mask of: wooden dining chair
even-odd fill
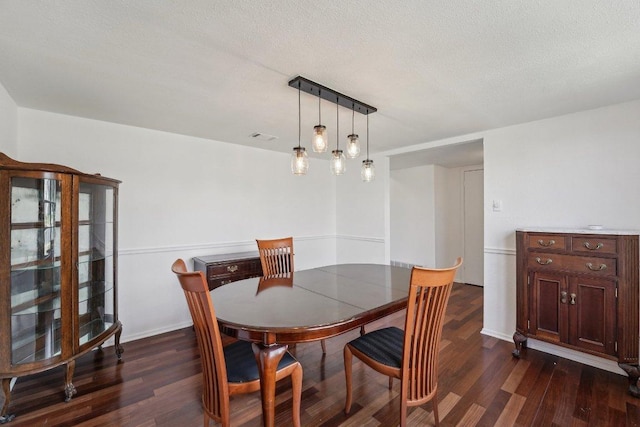
[[[405,427],[407,416],[407,407],[421,405],[432,400],[435,424],[439,425],[437,405],[437,376],[438,358],[445,311],[451,291],[456,272],[462,263],[462,258],[458,258],[454,267],[443,269],[433,269],[413,267],[411,275],[404,331],[395,327],[389,327],[367,333],[346,344],[344,348],[344,360],[346,383],[346,395],[345,414],[350,412],[352,401],[352,356],[355,356],[371,368],[389,377],[389,389],[394,377],[401,380],[400,407],[400,426]]]
[[[287,237],[285,238],[266,240],[256,240],[262,268],[262,274],[265,276],[272,276],[280,274],[292,273],[294,269],[293,237]]]
[[[172,270],[177,276],[184,292],[194,325],[201,357],[203,380],[203,390],[202,401],[204,412],[204,426],[208,427],[211,419],[221,423],[223,427],[230,426],[230,395],[249,393],[260,390],[259,374],[258,367],[251,343],[244,341],[238,341],[223,347],[215,311],[204,275],[200,271],[188,272],[183,259],[177,259],[172,266]],[[293,425],[300,427],[300,409],[303,374],[301,364],[287,351],[277,366],[276,381],[290,375],[293,389]]]
[[[262,268],[262,272],[264,276],[275,276],[294,272],[294,260],[293,237],[287,237],[276,239],[266,240],[256,239]],[[326,355],[326,347],[325,340],[321,340],[322,353]]]

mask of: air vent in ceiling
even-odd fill
[[[276,136],[263,133],[256,132],[250,135],[253,138],[263,141],[272,141],[278,139],[278,137]]]

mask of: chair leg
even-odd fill
[[[393,386],[393,377],[390,376],[389,379],[389,390],[391,390]]]
[[[363,324],[360,329],[360,335],[362,335],[360,336],[365,335],[365,327]]]
[[[435,426],[438,427],[439,425],[438,405],[437,392],[437,390],[436,390],[433,397],[432,402],[434,417],[435,422]]]
[[[203,426],[205,427],[209,427],[210,423],[210,421],[209,417],[205,411],[204,414],[204,422]]]
[[[344,367],[346,383],[346,395],[345,410],[345,414],[349,414],[351,408],[352,402],[352,353],[349,347],[349,345],[345,345],[344,350]]]
[[[322,353],[325,354],[326,354],[326,346],[324,338],[323,340],[321,340]]]
[[[300,417],[301,403],[301,396],[302,388],[303,372],[302,367],[299,363],[295,370],[291,373],[292,387],[292,402],[293,406],[292,411],[293,423],[294,427],[300,427],[301,425]]]

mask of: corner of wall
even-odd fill
[[[17,105],[0,81],[0,151],[11,157],[16,157],[18,152],[17,129]]]

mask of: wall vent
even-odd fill
[[[253,138],[263,141],[272,141],[278,139],[278,137],[276,136],[258,132],[256,132],[250,135]]]

